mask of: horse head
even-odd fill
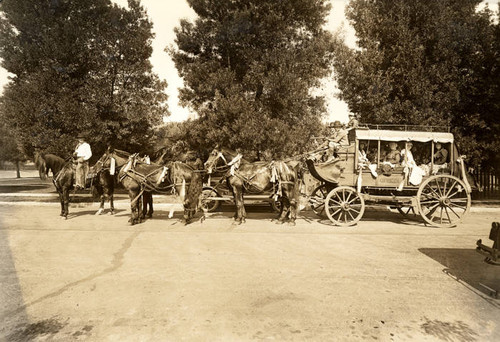
[[[208,160],[203,164],[206,171],[210,174],[214,172],[227,170],[231,165],[232,160],[240,155],[236,152],[225,148],[220,149],[216,147],[210,154]]]
[[[46,179],[48,175],[48,169],[44,157],[43,153],[40,152],[36,152],[34,156],[34,161],[35,165],[39,172],[40,179],[45,180],[47,180]]]

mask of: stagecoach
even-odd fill
[[[383,126],[374,126],[349,130],[349,145],[337,147],[335,157],[326,162],[320,162],[312,158],[306,161],[309,171],[321,184],[313,190],[309,198],[310,204],[314,212],[321,216],[326,215],[334,224],[343,226],[354,225],[362,218],[367,204],[379,204],[388,205],[396,209],[404,216],[410,218],[421,217],[427,225],[441,227],[452,227],[458,224],[469,211],[471,203],[471,184],[464,163],[464,157],[458,153],[453,134],[445,130],[437,131],[435,127],[418,128],[406,126],[399,128]],[[384,161],[384,156],[389,153],[389,144],[401,151],[400,163],[392,163]],[[437,164],[434,157],[439,147],[446,150],[446,159]]]

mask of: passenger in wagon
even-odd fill
[[[367,156],[367,154],[365,150],[365,143],[360,143],[359,147],[358,158],[359,165],[361,169],[368,167],[373,177],[378,177],[378,173],[376,172],[377,164],[375,163],[371,163]]]
[[[385,155],[384,159],[384,163],[389,163],[393,167],[398,166],[400,165],[401,157],[401,153],[397,148],[398,146],[396,142],[390,142],[389,147],[390,147],[390,151]]]
[[[442,165],[446,163],[447,161],[448,155],[448,151],[442,147],[441,143],[437,142],[435,146],[436,148],[436,150],[434,154],[433,159],[435,165]]]
[[[413,142],[406,143],[406,148],[401,151],[401,154],[404,168],[403,172],[405,175],[405,179],[409,179],[409,181],[412,185],[416,185],[421,184],[422,178],[425,174],[425,170],[417,166],[415,161],[411,150],[413,146]],[[404,183],[403,181],[398,188],[398,190],[402,190]]]

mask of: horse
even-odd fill
[[[41,179],[46,179],[49,170],[52,172],[54,185],[59,195],[61,210],[60,216],[62,216],[66,220],[69,213],[69,193],[73,188],[75,177],[75,165],[71,162],[52,154],[45,154],[38,152],[35,155],[35,162],[39,169]]]
[[[53,179],[57,173],[61,170],[66,163],[65,160],[53,154],[48,154],[37,151],[34,156],[34,162],[39,172],[40,179],[45,180],[47,179],[49,171],[53,172]]]
[[[170,162],[165,165],[161,165],[153,163],[149,164],[142,163],[137,159],[137,155],[131,155],[126,165],[120,170],[119,179],[123,186],[127,189],[131,203],[131,217],[129,221],[131,225],[142,222],[142,211],[139,200],[140,196],[147,191],[168,192],[176,192],[180,195],[184,208],[184,214],[183,218],[186,224],[190,223],[199,205],[199,200],[202,190],[202,181],[200,176],[195,174],[194,168],[186,164],[179,162]],[[186,186],[189,186],[188,191],[189,196],[185,196],[186,192]]]
[[[104,211],[104,205],[106,200],[108,200],[110,204],[110,214],[114,215],[114,198],[113,198],[116,180],[119,170],[127,163],[130,153],[116,149],[111,149],[109,148],[101,157],[91,169],[90,173],[94,175],[92,183],[92,191],[95,197],[100,198],[100,206],[95,215],[101,215]],[[148,205],[152,198],[150,198],[146,195],[144,198]],[[150,214],[152,217],[152,203],[151,202],[149,216]]]
[[[243,197],[244,193],[261,193],[272,190],[281,200],[281,210],[277,219],[279,223],[284,223],[287,219],[291,225],[295,225],[298,197],[298,187],[300,163],[295,161],[249,162],[233,151],[226,149],[221,149],[215,148],[211,153],[208,159],[204,164],[208,174],[221,171],[225,172],[225,177],[228,188],[232,191],[237,209],[234,217],[236,222],[239,224],[246,222],[246,214]]]

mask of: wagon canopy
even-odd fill
[[[356,138],[359,140],[371,140],[394,141],[407,141],[424,142],[428,142],[432,141],[442,143],[453,143],[453,133],[439,132],[406,131],[383,130],[357,129],[356,132]]]

